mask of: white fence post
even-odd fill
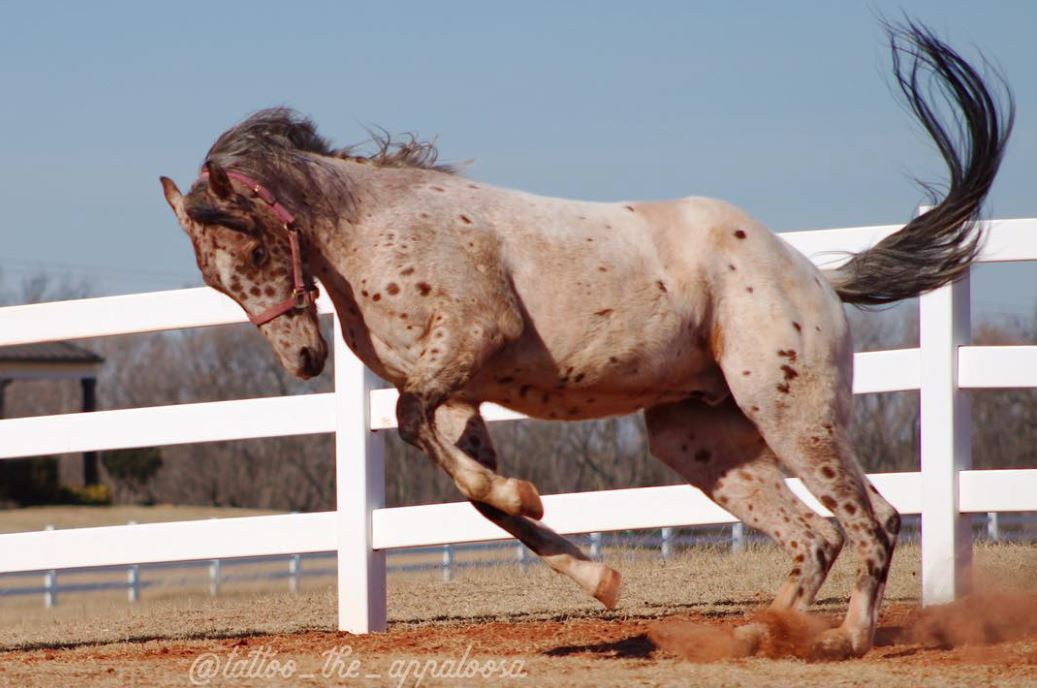
[[[972,552],[971,518],[961,515],[959,505],[959,472],[971,468],[971,424],[969,396],[958,387],[958,348],[971,342],[970,281],[967,273],[962,280],[920,296],[919,305],[920,373],[920,456],[922,484],[921,534],[922,566],[922,603],[928,605],[950,602],[967,591]]]
[[[384,437],[370,430],[370,392],[379,387],[378,378],[364,367],[348,348],[343,339],[339,317],[335,314],[333,324],[336,408],[336,436],[338,624],[339,630],[358,634],[386,630],[386,584],[385,553],[373,550],[372,511],[384,506]]]
[[[996,543],[1000,541],[999,515],[998,512],[987,512],[987,536],[990,541]]]
[[[442,559],[442,580],[448,582],[452,580],[452,569],[454,557],[454,546],[449,543],[444,545],[443,544]]]
[[[673,527],[663,527],[661,530],[661,555],[663,559],[669,559],[672,555]]]
[[[590,535],[590,556],[592,559],[599,560],[602,558],[603,536],[601,532],[592,532]]]
[[[130,565],[127,570],[127,587],[128,591],[127,595],[129,603],[135,603],[139,602],[140,596],[140,569],[139,565]]]
[[[732,524],[731,539],[731,553],[738,553],[744,551],[745,537],[745,530],[744,523],[739,521]]]
[[[209,580],[209,594],[214,597],[219,595],[221,580],[221,570],[222,568],[220,559],[211,560],[208,568]]]
[[[298,593],[301,573],[301,555],[297,554],[292,554],[289,559],[289,589],[291,593]]]
[[[127,573],[127,591],[128,601],[131,603],[139,602],[140,596],[140,567],[136,564],[128,566]],[[127,525],[136,525],[137,521],[131,520]]]
[[[43,580],[44,592],[44,604],[46,608],[53,608],[57,602],[57,570],[50,570],[45,572]],[[53,525],[49,524],[45,526],[45,530],[50,531],[56,530]]]
[[[520,573],[526,573],[529,559],[527,549],[521,541],[516,541],[517,551],[517,559],[519,563]]]

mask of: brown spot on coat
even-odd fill
[[[471,219],[467,216],[463,214],[459,216],[461,220],[464,224],[470,224],[472,223]]]
[[[660,280],[655,283],[656,284],[659,290],[664,293],[667,293],[667,289],[664,282]]]
[[[802,327],[801,326],[798,322],[794,321],[793,320],[792,324],[794,328],[797,332],[801,332],[802,331]]]
[[[788,358],[791,363],[795,363],[797,359],[797,352],[791,349],[789,350],[778,350],[777,354],[778,356]]]
[[[426,296],[430,293],[432,288],[428,283],[424,282],[419,282],[416,286],[419,292],[422,296]]]
[[[711,460],[712,455],[710,451],[706,449],[700,449],[695,453],[694,458],[695,461],[701,463],[707,463]]]
[[[390,282],[386,287],[387,293],[391,295],[395,295],[399,293],[400,289],[398,285],[394,282]]]
[[[407,267],[400,272],[401,276],[408,276],[414,273],[416,268],[412,267]]]
[[[624,208],[629,211],[631,212],[635,212],[635,208],[630,205],[624,205]]]
[[[829,495],[825,495],[820,498],[821,503],[828,509],[834,512],[837,506],[837,503],[835,499]]]
[[[606,316],[612,313],[614,309],[608,308],[597,311],[593,314],[600,316]]]
[[[785,380],[788,381],[797,378],[799,375],[797,371],[787,364],[784,364],[780,367],[784,374]]]
[[[734,236],[739,239],[745,239],[746,237],[746,233],[742,230],[737,230],[734,232]]]
[[[754,292],[754,288],[750,286],[745,288],[748,293],[752,293]]]
[[[821,469],[821,473],[823,477],[830,480],[835,477],[835,471],[831,467],[827,466],[823,466]]]

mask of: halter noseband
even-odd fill
[[[319,290],[315,284],[307,283],[303,271],[299,233],[295,223],[295,217],[285,206],[281,204],[271,192],[255,180],[239,172],[227,170],[227,176],[249,187],[255,195],[265,202],[281,222],[288,235],[292,261],[293,281],[293,289],[290,297],[268,308],[256,315],[248,314],[249,320],[256,326],[262,325],[290,311],[312,309],[319,295]],[[209,176],[208,171],[202,171],[201,177]]]

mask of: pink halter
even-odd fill
[[[227,176],[249,187],[255,195],[269,205],[271,210],[282,223],[288,235],[292,261],[293,281],[292,296],[255,315],[248,314],[249,320],[256,326],[262,325],[290,311],[313,309],[320,290],[313,284],[307,284],[303,272],[299,232],[295,224],[295,216],[267,189],[255,180],[237,171],[227,170]],[[209,175],[208,171],[203,171],[200,176],[205,177]]]

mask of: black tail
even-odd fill
[[[1011,93],[1000,74],[995,74],[1006,94],[1004,113],[976,70],[925,27],[909,21],[905,28],[887,24],[897,83],[913,113],[932,137],[949,170],[949,186],[943,200],[870,249],[852,257],[848,263],[829,273],[829,278],[843,302],[864,305],[885,304],[916,296],[960,278],[980,251],[982,237],[977,222],[982,204],[998,171],[1014,119],[1014,105]],[[955,142],[926,99],[933,92],[932,82],[941,96],[956,109],[952,128],[958,134]],[[935,204],[938,197],[931,187],[923,184]]]

